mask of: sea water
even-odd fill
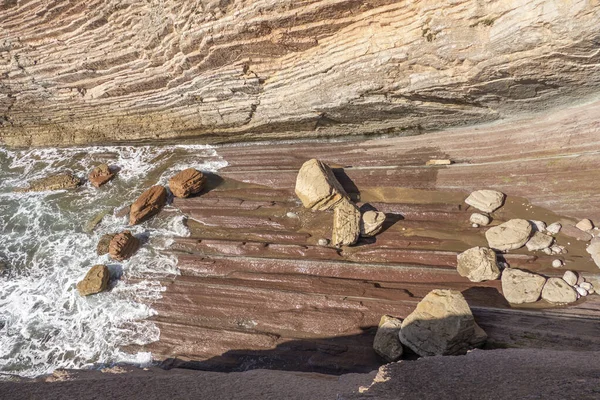
[[[190,167],[213,173],[227,164],[212,147],[203,145],[180,146],[115,146],[10,150],[0,148],[0,262],[4,267],[0,274],[0,373],[32,377],[52,372],[56,368],[82,368],[87,366],[125,362],[141,365],[151,363],[151,354],[143,352],[131,354],[121,349],[128,345],[144,345],[160,339],[159,328],[147,318],[155,314],[151,307],[152,301],[160,298],[164,290],[158,278],[178,274],[176,258],[163,252],[172,242],[174,237],[189,235],[184,218],[175,208],[168,206],[157,216],[142,224],[128,227],[128,216],[116,217],[114,211],[133,202],[146,189],[155,184],[165,185],[174,173]],[[102,162],[121,169],[116,178],[97,190],[88,182],[78,189],[35,193],[15,193],[14,188],[27,187],[28,181],[59,173],[69,172],[84,179],[91,169]],[[103,234],[120,232],[128,229],[145,243],[131,259],[120,263],[96,254],[97,243]],[[76,285],[94,264],[106,264],[111,271],[111,287],[109,291],[82,298],[76,290]],[[92,232],[86,233],[85,225],[100,213],[107,213]],[[123,277],[134,278],[129,284]]]

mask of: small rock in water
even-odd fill
[[[94,265],[88,272],[82,281],[79,282],[76,286],[78,291],[81,296],[86,296],[104,291],[108,286],[110,275],[109,271],[106,265]]]
[[[593,285],[589,282],[582,282],[579,286],[586,290],[587,291],[591,291],[589,290],[593,289]]]
[[[568,252],[564,246],[557,245],[553,245],[550,247],[551,253],[552,254],[567,254]]]
[[[291,212],[287,212],[286,215],[286,217],[291,218],[298,218],[298,215],[295,213]]]
[[[399,319],[384,315],[381,319],[374,339],[373,346],[375,352],[385,359],[388,362],[393,362],[398,360],[402,357],[403,349],[399,337],[402,321]]]
[[[126,231],[115,235],[110,242],[109,249],[109,255],[114,259],[118,261],[123,261],[129,258],[139,249],[140,243],[138,239],[131,234],[131,232],[126,230]]]
[[[527,220],[521,219],[512,219],[507,222],[491,228],[486,231],[485,235],[489,245],[491,248],[502,251],[517,249],[526,244],[532,232],[532,226]]]
[[[535,302],[539,299],[546,280],[543,276],[536,274],[513,268],[507,268],[503,270],[501,279],[503,295],[509,303],[518,304]]]
[[[90,221],[88,221],[82,230],[86,233],[89,233],[93,231],[106,215],[113,211],[109,209],[98,212]]]
[[[552,255],[553,253],[551,249],[549,248],[546,248],[542,249],[543,252],[548,255]]]
[[[361,215],[358,208],[348,200],[345,199],[335,206],[333,216],[333,225],[332,244],[334,247],[349,246],[356,243],[359,237],[360,231],[360,223]]]
[[[562,226],[560,223],[556,222],[552,224],[548,226],[547,225],[546,232],[547,232],[551,234],[558,234],[560,231],[562,227]]]
[[[320,238],[317,243],[320,246],[327,246],[329,244],[329,240],[324,238]]]
[[[426,165],[448,165],[452,164],[452,161],[448,159],[432,159],[428,161],[427,160]]]
[[[472,192],[465,201],[467,204],[482,211],[490,213],[501,207],[503,203],[505,196],[504,194],[498,191],[492,190],[480,190]]]
[[[97,246],[97,252],[98,256],[106,254],[109,252],[110,243],[113,238],[116,234],[104,234],[100,239]]]
[[[533,251],[542,250],[547,248],[551,245],[554,240],[554,237],[538,232],[534,232],[532,236],[526,244],[526,246],[529,251]]]
[[[475,223],[471,225],[473,226],[471,227],[475,228],[479,228],[479,225]]]
[[[345,191],[334,175],[330,167],[324,163],[316,159],[312,159],[305,162],[299,170],[296,181],[295,192],[306,208],[323,211],[332,209],[337,204],[348,197]]]
[[[88,179],[94,187],[98,188],[108,182],[114,178],[115,174],[114,172],[110,170],[109,166],[106,164],[101,164],[92,170],[88,176]]]
[[[457,270],[460,275],[467,278],[473,282],[480,282],[488,280],[496,280],[500,275],[500,271],[498,266],[496,253],[491,249],[483,247],[474,247],[462,253],[457,256]]]
[[[188,168],[178,173],[170,178],[168,184],[169,188],[175,197],[185,198],[198,193],[203,189],[207,179],[203,173],[193,168]]]
[[[577,228],[583,231],[587,231],[585,232],[592,230],[594,227],[593,223],[588,219],[582,219],[582,220],[578,222],[575,226]]]
[[[369,210],[363,213],[361,217],[360,226],[360,235],[364,237],[371,237],[376,235],[382,228],[386,218],[385,213],[376,211]]]
[[[535,231],[540,232],[544,232],[546,229],[546,223],[542,221],[538,220],[529,220],[530,224],[531,223],[534,230]]]
[[[577,291],[570,286],[563,279],[559,278],[549,278],[545,284],[542,291],[542,299],[552,303],[559,304],[566,304],[574,302],[577,300]]]
[[[15,192],[28,192],[51,191],[59,190],[74,189],[81,185],[81,180],[77,177],[69,173],[64,173],[50,176],[33,181],[29,183],[29,187],[25,189],[16,189]]]
[[[556,259],[552,261],[552,267],[557,268],[558,268],[562,267],[563,263],[561,260],[557,259]]]
[[[167,190],[162,186],[156,185],[143,192],[135,202],[131,205],[129,223],[133,225],[143,222],[156,214],[165,206],[167,198]]]
[[[576,287],[575,289],[579,295],[583,297],[588,295],[588,291],[585,289],[581,287]]]
[[[571,286],[575,286],[577,284],[578,278],[578,274],[572,271],[568,270],[567,269],[564,274],[562,279],[566,282]]]
[[[472,213],[470,217],[470,222],[473,224],[484,226],[488,225],[491,221],[489,216],[479,213]]]

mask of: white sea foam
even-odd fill
[[[119,347],[133,344],[142,345],[158,340],[160,332],[154,323],[145,319],[156,314],[148,304],[160,298],[164,289],[156,278],[178,273],[176,258],[160,252],[171,244],[174,237],[189,235],[183,216],[169,206],[155,218],[131,228],[132,233],[146,241],[143,247],[129,260],[120,264],[110,260],[107,255],[97,257],[95,249],[101,234],[125,230],[128,219],[108,213],[92,234],[83,233],[83,226],[99,212],[131,203],[146,188],[154,184],[165,184],[173,173],[184,168],[193,167],[206,171],[215,171],[227,165],[211,147],[202,145],[179,146],[111,146],[11,151],[0,148],[0,260],[8,265],[8,270],[0,279],[0,372],[29,376],[49,373],[58,368],[80,368],[95,363],[127,362],[141,364],[151,362],[151,354],[144,352],[129,355]],[[13,188],[25,186],[26,181],[67,171],[83,178],[100,161],[122,168],[117,179],[97,190],[88,184],[75,191],[32,193],[13,193]],[[78,295],[75,286],[91,266],[100,263],[108,264],[113,276],[124,275],[143,279],[134,284],[115,279],[111,291],[83,298]]]

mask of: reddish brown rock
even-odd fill
[[[115,174],[114,172],[110,170],[109,166],[106,164],[101,164],[94,168],[90,173],[88,177],[89,180],[92,185],[97,188],[103,185],[108,182],[114,178]]]
[[[130,231],[125,231],[114,236],[110,242],[109,249],[109,255],[114,259],[118,261],[122,261],[127,259],[131,257],[138,249],[140,245],[139,240],[132,235]]]
[[[130,213],[130,225],[134,225],[142,222],[146,220],[159,212],[166,203],[167,197],[167,191],[163,186],[157,185],[146,190],[131,206]]]
[[[108,253],[109,251],[110,243],[114,237],[116,235],[114,234],[106,234],[101,237],[97,246],[97,254],[99,255],[103,255]]]
[[[188,197],[193,194],[200,192],[203,188],[206,181],[206,176],[201,172],[193,168],[188,168],[171,177],[169,181],[169,187],[174,196],[182,198]]]
[[[82,281],[77,284],[77,290],[81,296],[86,296],[104,291],[108,286],[109,279],[110,275],[109,271],[106,265],[94,265],[88,272]]]

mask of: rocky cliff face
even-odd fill
[[[600,8],[595,1],[534,0],[525,2],[483,0],[364,1],[346,0],[223,0],[78,1],[58,0],[53,2],[1,0],[0,11],[0,140],[7,145],[50,145],[146,139],[151,140],[200,136],[207,142],[369,133],[415,133],[445,126],[498,119],[516,112],[537,109],[595,92],[600,85],[600,30]]]

